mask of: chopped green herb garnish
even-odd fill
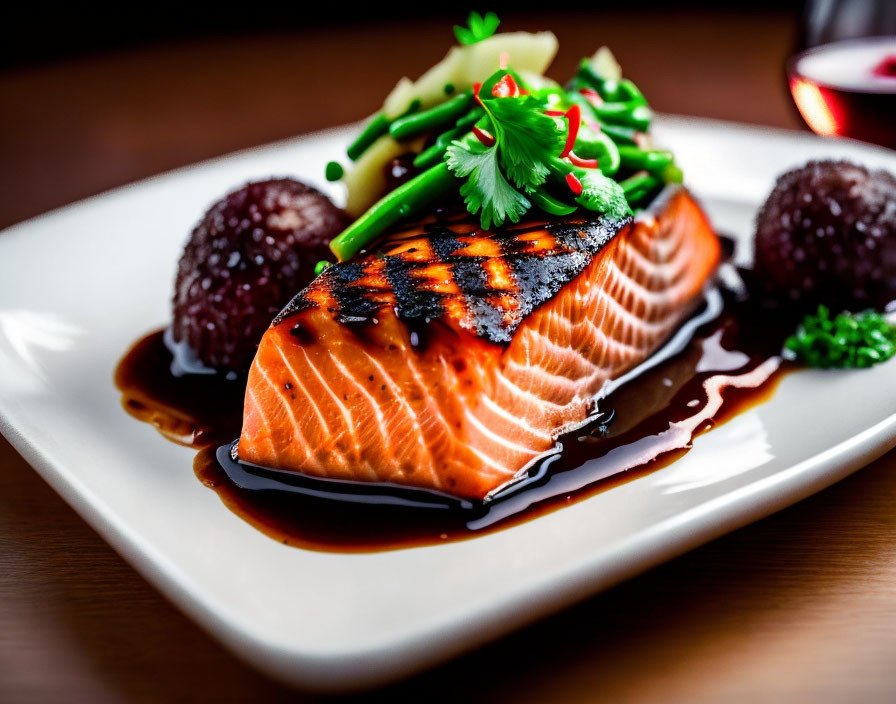
[[[489,12],[482,16],[479,12],[472,11],[468,17],[468,27],[454,26],[454,32],[458,42],[464,45],[470,45],[491,37],[495,32],[500,23],[500,21],[494,12]]]
[[[325,176],[328,181],[333,182],[338,181],[344,176],[344,168],[337,162],[331,161],[327,163],[325,170]]]
[[[805,316],[796,333],[786,340],[785,347],[795,358],[812,367],[829,368],[865,368],[887,360],[896,354],[896,327],[883,316],[873,311],[857,313],[841,313],[833,317],[827,307],[820,305],[816,314]]]
[[[322,260],[317,262],[315,266],[314,271],[315,276],[319,275],[327,268],[332,265],[330,261]]]
[[[451,83],[447,83],[443,88],[444,93],[449,96],[454,94],[456,90],[455,84]]]

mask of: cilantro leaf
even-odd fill
[[[493,12],[487,12],[483,19],[482,27],[482,31],[484,35],[484,38],[491,36],[495,33],[500,23],[498,16]]]
[[[468,45],[476,43],[477,41],[476,37],[470,29],[455,24],[454,29],[454,34],[459,43],[463,45]]]
[[[471,11],[468,17],[468,24],[471,31],[477,37],[481,35],[483,30],[483,18],[481,14],[475,11]]]
[[[460,188],[460,193],[463,197],[468,210],[472,214],[479,213],[482,229],[488,229],[493,225],[500,226],[508,219],[513,222],[518,222],[520,218],[531,206],[529,200],[509,183],[499,168],[497,147],[493,146],[482,151],[471,151],[459,142],[455,142],[447,149],[447,166],[459,178],[467,179]]]
[[[468,23],[469,27],[455,26],[454,31],[456,37],[459,43],[465,45],[470,45],[491,37],[495,32],[500,23],[500,21],[494,12],[489,12],[482,16],[479,12],[472,11],[468,17]]]
[[[530,192],[544,183],[550,172],[548,164],[553,156],[561,150],[565,140],[565,134],[551,117],[543,113],[541,102],[529,95],[512,98],[496,98],[483,101],[484,107],[489,114],[495,127],[501,167],[508,178],[520,189]]]
[[[574,169],[573,173],[579,178],[583,188],[582,194],[575,198],[576,202],[589,210],[598,212],[610,218],[620,218],[630,215],[631,211],[624,192],[619,183],[604,175],[598,169]]]

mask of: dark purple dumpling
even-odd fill
[[[808,307],[823,303],[842,308],[882,308],[896,298],[896,178],[884,171],[871,171],[846,161],[814,161],[781,176],[758,217],[755,240],[755,274],[764,294],[782,303]]]
[[[213,205],[194,229],[178,265],[173,304],[172,341],[179,346],[186,345],[194,358],[207,367],[224,372],[242,373],[248,369],[260,339],[274,317],[292,297],[312,280],[316,262],[333,257],[327,245],[348,223],[348,217],[324,195],[311,187],[292,179],[272,179],[248,184]]]

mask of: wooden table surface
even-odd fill
[[[686,702],[804,701],[809,702],[896,701],[896,451],[844,481],[789,509],[699,549],[545,621],[437,669],[376,693],[396,700]],[[420,72],[442,54],[451,36],[445,24],[396,25],[213,40],[149,48],[0,73],[0,227],[60,205],[174,167],[237,149],[356,119],[373,110],[399,74]],[[175,609],[126,564],[0,438],[0,701],[312,701],[316,697],[282,687],[243,665]],[[567,76],[578,57],[607,41],[658,110],[798,128],[780,72],[794,35],[794,19],[777,13],[664,15],[644,13],[508,18],[506,27],[552,28],[562,40],[554,75]]]

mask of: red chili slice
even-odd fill
[[[588,159],[577,156],[573,150],[566,156],[572,164],[584,168],[589,168],[594,169],[598,168],[598,159]]]
[[[581,182],[578,178],[574,173],[568,173],[565,179],[568,186],[576,198],[581,195],[583,191],[583,187]]]
[[[564,117],[566,113],[564,111],[556,110],[545,110],[543,114],[553,117]]]
[[[487,131],[483,130],[476,126],[474,126],[472,130],[473,133],[481,143],[488,147],[493,146],[496,142],[495,138]]]
[[[560,153],[561,158],[566,157],[573,149],[580,126],[581,120],[581,109],[578,104],[574,104],[565,112],[568,122],[568,132],[567,139],[562,152]]]
[[[601,106],[604,102],[600,95],[593,89],[586,88],[584,89],[580,89],[580,94],[584,96],[588,101],[591,104],[597,107]]]
[[[518,97],[520,93],[520,89],[513,78],[510,74],[505,74],[492,88],[492,95],[497,98]]]

